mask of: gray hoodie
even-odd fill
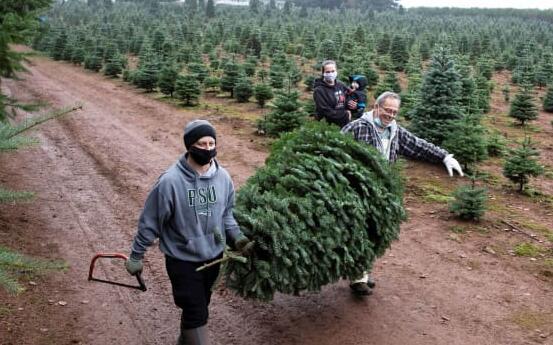
[[[138,230],[132,245],[132,251],[131,256],[136,259],[141,259],[149,246],[159,237],[159,247],[164,254],[180,260],[194,262],[201,262],[213,259],[222,253],[225,247],[227,238],[231,239],[233,244],[242,234],[233,216],[234,196],[234,186],[228,173],[214,158],[211,169],[204,175],[200,176],[186,161],[184,154],[177,162],[161,175],[148,196],[142,213],[139,220]]]

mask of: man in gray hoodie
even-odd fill
[[[160,176],[147,197],[138,225],[138,230],[132,244],[130,257],[125,264],[128,272],[133,275],[142,271],[144,254],[155,239],[159,237],[159,248],[165,255],[166,267],[172,286],[174,301],[177,306],[182,309],[181,324],[181,331],[177,345],[208,345],[207,329],[208,311],[211,295],[211,289],[219,273],[219,263],[196,273],[196,268],[222,257],[227,241],[244,255],[248,255],[253,245],[242,233],[233,215],[234,197],[234,188],[229,174],[214,158],[216,154],[216,130],[208,121],[198,120],[187,123],[184,132],[184,142],[188,152]]]
[[[463,176],[462,170],[456,159],[445,150],[414,135],[404,128],[398,125],[395,120],[400,108],[400,96],[393,92],[384,92],[377,98],[372,111],[364,113],[362,117],[346,125],[341,131],[345,133],[351,133],[356,140],[365,142],[374,147],[390,162],[395,162],[400,154],[413,159],[426,161],[432,163],[438,163],[443,162],[450,176],[453,176],[453,170],[457,171],[459,175]],[[360,279],[351,282],[350,287],[353,293],[359,295],[370,295],[375,284],[367,272]]]

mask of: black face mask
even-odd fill
[[[211,159],[215,157],[217,153],[216,149],[208,150],[197,148],[199,147],[192,146],[188,151],[191,157],[195,162],[201,166],[203,166],[209,163],[210,163]]]

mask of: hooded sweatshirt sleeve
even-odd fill
[[[232,182],[229,177],[229,181],[227,201],[224,213],[223,214],[223,219],[226,236],[231,239],[233,243],[239,238],[243,235],[233,215],[233,211],[235,199],[235,194],[234,187]]]
[[[138,229],[131,248],[131,257],[138,259],[142,259],[147,249],[160,234],[166,221],[171,218],[173,206],[170,189],[170,184],[161,178],[149,194],[146,200],[144,208],[139,218]]]

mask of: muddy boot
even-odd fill
[[[181,330],[181,333],[179,337],[177,345],[209,345],[207,330],[207,326],[203,326],[197,328]]]
[[[372,294],[372,290],[371,289],[366,282],[356,282],[350,284],[350,288],[352,292],[354,295],[363,296],[367,296]]]

